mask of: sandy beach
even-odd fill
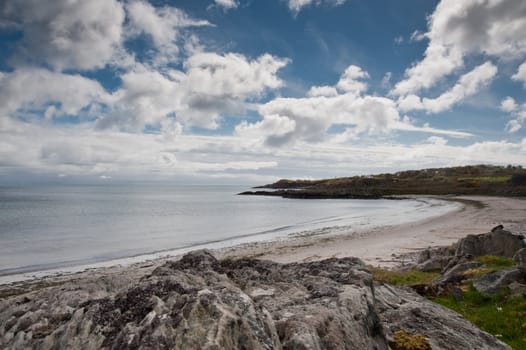
[[[496,197],[456,197],[448,196],[432,198],[454,201],[459,203],[459,208],[444,215],[412,223],[394,226],[386,226],[373,230],[348,234],[306,236],[296,237],[285,240],[242,244],[212,251],[217,258],[251,257],[285,263],[318,260],[333,257],[357,257],[374,266],[393,267],[404,263],[408,254],[430,247],[449,245],[469,234],[477,234],[487,232],[493,227],[500,224],[515,233],[526,233],[526,201],[521,199]],[[49,276],[30,279],[9,283],[9,279],[4,279],[4,284],[0,286],[0,293],[13,288],[30,289],[32,284],[45,285],[86,278],[96,278],[108,275],[121,275],[127,278],[135,278],[148,273],[168,260],[178,258],[176,255],[137,263],[95,268],[72,273],[56,272]]]
[[[387,226],[374,230],[351,235],[346,235],[307,237],[296,238],[286,241],[252,244],[248,244],[227,249],[221,252],[221,257],[252,256],[284,263],[299,261],[309,261],[332,257],[345,257],[350,256],[359,257],[367,263],[374,266],[390,267],[403,263],[405,254],[431,247],[450,245],[468,234],[477,234],[487,232],[494,226],[501,224],[507,229],[515,233],[524,233],[526,229],[526,201],[522,199],[497,197],[462,196],[458,197],[443,196],[434,198],[455,201],[461,204],[459,209],[438,217],[396,226]],[[417,196],[413,198],[423,198]]]

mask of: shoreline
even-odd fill
[[[477,234],[487,232],[493,227],[500,224],[514,232],[526,232],[526,200],[506,197],[454,196],[409,196],[410,199],[434,199],[454,201],[460,204],[459,208],[445,214],[410,223],[387,226],[361,232],[293,237],[279,240],[245,243],[212,249],[213,254],[219,259],[249,257],[274,261],[282,263],[314,261],[334,257],[338,258],[353,256],[362,259],[366,264],[388,268],[403,265],[408,253],[412,253],[431,247],[448,245],[469,234]],[[115,260],[110,267],[106,262],[77,267],[68,271],[61,269],[27,273],[18,275],[0,276],[0,297],[6,290],[20,288],[25,289],[33,285],[62,283],[82,278],[95,278],[110,274],[124,274],[139,277],[148,273],[158,266],[169,260],[175,260],[190,251],[201,247],[190,247],[176,250],[178,254],[167,256],[167,252],[152,254],[150,259],[135,261],[131,258]]]
[[[282,263],[314,261],[332,257],[339,258],[352,256],[362,259],[366,264],[386,268],[393,268],[404,264],[411,254],[430,247],[447,246],[470,234],[478,234],[490,231],[493,227],[501,224],[510,231],[517,233],[526,231],[526,200],[522,199],[505,197],[472,196],[404,196],[413,199],[429,198],[453,201],[461,204],[461,208],[449,212],[443,215],[405,224],[382,227],[355,235],[344,234],[326,237],[303,237],[297,240],[290,240],[282,242],[273,242],[262,247],[258,245],[232,248],[231,252],[224,252],[220,257],[228,257],[244,256],[270,260]]]

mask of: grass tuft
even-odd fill
[[[429,283],[440,274],[437,272],[424,272],[416,270],[402,271],[391,271],[378,268],[374,267],[369,267],[373,275],[373,279],[377,281],[399,286],[408,286],[418,284],[425,284]]]
[[[393,350],[432,350],[432,349],[428,341],[423,335],[417,334],[413,335],[404,330],[399,330],[394,333],[394,342],[390,344]]]
[[[490,268],[499,269],[511,267],[515,265],[515,262],[510,258],[502,256],[488,255],[483,255],[485,256],[481,256],[474,258],[474,261],[485,264],[486,266]]]

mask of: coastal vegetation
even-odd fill
[[[261,195],[280,196],[290,198],[344,198],[369,199],[416,194],[433,195],[484,195],[507,196],[526,196],[526,170],[519,166],[506,166],[476,165],[468,166],[403,171],[390,174],[382,174],[318,180],[291,180],[283,179],[271,184],[257,187],[258,190],[240,193],[248,195]]]
[[[515,349],[526,349],[526,295],[511,296],[509,291],[504,291],[495,295],[486,295],[474,289],[472,285],[466,285],[467,289],[460,300],[451,295],[447,295],[442,297],[432,298],[433,301],[457,312],[472,322],[483,330],[495,336]]]
[[[459,285],[454,288],[446,288],[436,295],[428,296],[430,300],[457,312],[485,331],[500,339],[515,349],[526,349],[526,293],[511,293],[509,289],[504,289],[495,294],[482,293],[473,286],[473,281],[494,272],[510,268],[516,265],[513,259],[504,256],[488,255],[474,257],[473,262],[482,264],[478,267],[463,271],[463,276],[469,276]],[[425,272],[415,268],[407,270],[388,270],[370,266],[374,281],[400,286],[410,287],[420,292],[424,290],[436,290],[436,281],[440,279],[441,271],[431,271]],[[409,339],[407,334],[400,334],[399,339]]]
[[[429,272],[421,271],[416,269],[406,270],[389,270],[383,269],[376,267],[370,266],[369,269],[373,275],[373,279],[377,281],[387,283],[392,285],[401,286],[409,286],[419,284],[423,284],[430,283],[440,274],[437,272]]]

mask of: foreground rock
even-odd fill
[[[473,280],[473,287],[477,290],[482,293],[489,294],[495,294],[503,290],[513,283],[518,284],[524,284],[526,281],[526,269],[522,268],[510,268],[492,272],[481,277],[477,278]]]
[[[433,349],[511,349],[498,340],[483,332],[455,313],[421,298],[413,292],[398,289],[385,285],[373,285],[372,276],[361,261],[355,258],[333,259],[309,263],[280,265],[272,262],[245,259],[232,261],[217,261],[208,251],[189,253],[179,261],[167,263],[139,280],[132,281],[124,279],[114,282],[108,277],[91,280],[82,280],[0,300],[0,348],[24,349],[29,348],[50,349],[63,348],[86,349],[311,349],[395,349],[393,333],[402,330],[414,334],[421,334]]]

